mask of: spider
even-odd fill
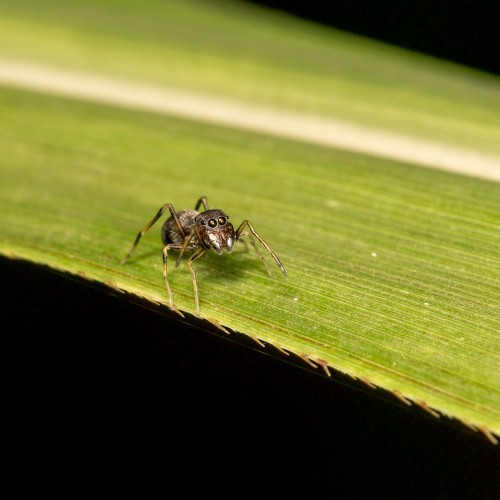
[[[195,299],[196,315],[200,315],[199,295],[195,269],[193,267],[192,263],[206,252],[211,249],[220,255],[225,248],[227,252],[232,252],[235,243],[244,236],[248,236],[253,247],[264,265],[269,276],[272,276],[271,270],[255,242],[255,237],[271,256],[283,274],[287,275],[285,268],[277,256],[267,243],[261,238],[249,220],[244,220],[235,232],[233,225],[228,221],[228,215],[220,209],[209,209],[207,199],[204,195],[197,202],[194,210],[187,209],[176,211],[171,203],[164,204],[154,217],[138,234],[129,252],[120,264],[125,264],[134,253],[141,238],[158,220],[168,208],[171,215],[165,222],[161,231],[161,236],[164,244],[163,253],[163,275],[169,298],[169,308],[182,316],[184,316],[174,304],[172,291],[168,279],[167,268],[168,250],[175,250],[180,252],[174,267],[178,266],[185,252],[193,252],[186,263],[191,273]],[[197,212],[202,204],[205,211]]]

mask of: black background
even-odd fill
[[[164,308],[150,309],[118,293],[26,262],[0,258],[1,298],[0,392],[2,399],[0,418],[0,455],[3,472],[12,468],[31,474],[33,470],[48,474],[83,476],[85,484],[118,474],[120,489],[132,478],[149,477],[144,487],[160,482],[170,494],[210,493],[229,498],[267,494],[305,498],[323,495],[345,498],[499,498],[500,447],[455,421],[435,418],[419,408],[405,406],[389,394],[337,374],[330,379],[309,369],[299,358],[288,359],[270,346],[263,350],[251,341],[195,327],[183,325]]]
[[[282,0],[254,0],[250,3],[263,5],[307,19],[343,30],[372,38],[475,68],[500,75],[500,2],[483,0],[458,0],[454,1],[410,0],[393,1],[381,0],[368,1],[364,0],[311,0],[302,2]]]
[[[491,445],[483,436],[445,418],[436,419],[415,406],[407,407],[378,389],[374,391],[335,373],[331,380],[312,371],[297,359],[291,362],[270,347],[263,351],[241,338],[182,324],[161,308],[151,309],[131,299],[25,262],[0,258],[1,325],[0,374],[0,454],[2,470],[18,469],[28,477],[35,471],[59,479],[73,473],[79,476],[75,489],[118,474],[117,489],[140,477],[145,492],[151,484],[161,484],[166,496],[206,493],[226,497],[274,495],[307,498],[323,495],[327,498],[500,498],[500,447]],[[293,3],[274,1],[263,2],[338,27],[499,74],[500,68],[497,34],[498,18],[486,2],[368,2],[350,1]]]

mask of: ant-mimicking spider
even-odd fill
[[[266,242],[259,235],[250,220],[244,220],[235,232],[233,225],[228,220],[228,215],[220,209],[209,209],[207,199],[204,195],[198,201],[194,210],[187,209],[176,211],[171,203],[164,204],[155,216],[138,234],[129,252],[120,264],[124,265],[134,253],[141,238],[157,221],[168,208],[171,215],[165,222],[161,231],[162,240],[164,244],[163,253],[163,275],[168,294],[170,309],[183,316],[173,302],[173,294],[168,280],[167,269],[168,250],[180,251],[175,267],[178,266],[185,252],[193,252],[186,263],[191,273],[195,299],[196,315],[200,315],[199,295],[196,274],[192,263],[206,252],[211,249],[220,255],[225,248],[229,254],[233,249],[234,245],[241,237],[248,236],[253,247],[264,265],[269,276],[273,275],[264,257],[256,245],[254,236],[272,257],[282,272],[286,277],[287,273],[278,257]],[[200,205],[203,205],[204,211],[198,212]]]

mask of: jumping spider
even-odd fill
[[[244,220],[236,231],[228,220],[228,216],[221,209],[209,209],[206,196],[199,198],[194,210],[187,209],[178,211],[169,203],[163,205],[155,216],[138,234],[130,251],[122,261],[122,266],[133,255],[141,238],[157,221],[164,213],[168,209],[171,215],[165,222],[160,233],[164,244],[163,253],[163,275],[169,298],[169,308],[182,316],[184,315],[174,306],[172,291],[168,280],[167,269],[168,250],[180,251],[175,266],[177,268],[185,252],[193,252],[186,263],[191,273],[196,307],[196,314],[200,316],[199,296],[196,275],[192,263],[210,249],[214,250],[217,254],[221,254],[224,248],[228,252],[232,251],[235,243],[244,236],[248,236],[253,247],[262,261],[270,277],[272,272],[255,242],[254,236],[272,257],[282,272],[286,276],[286,270],[277,256],[269,246],[259,235],[249,220]],[[203,205],[204,211],[198,212],[200,205]]]

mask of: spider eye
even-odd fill
[[[219,226],[220,225],[224,225],[226,223],[226,219],[224,217],[220,216],[218,219]]]
[[[215,219],[211,219],[208,221],[208,225],[212,228],[216,227],[217,225],[217,221]]]

